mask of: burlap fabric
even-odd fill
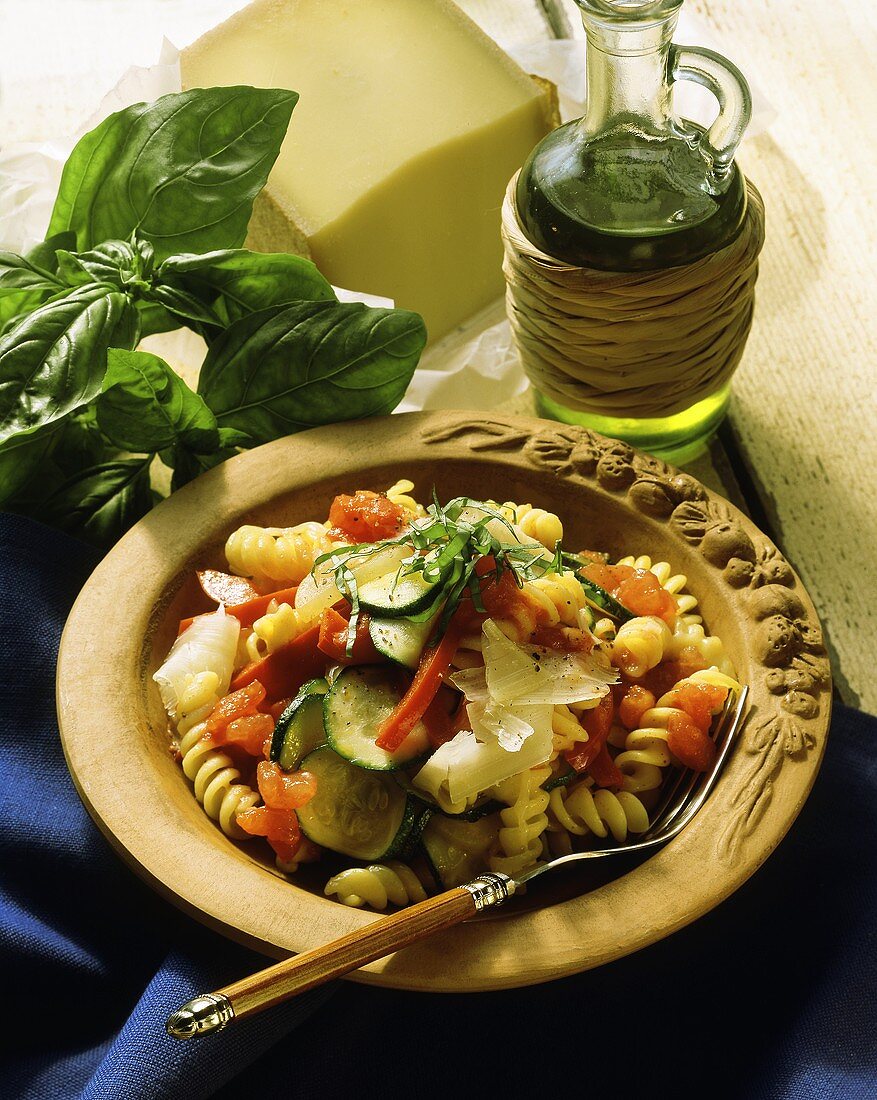
[[[740,234],[725,248],[687,265],[650,272],[623,273],[576,267],[557,261],[533,245],[524,234],[515,212],[515,176],[507,188],[502,215],[507,313],[524,368],[533,385],[547,397],[575,410],[606,416],[644,418],[672,415],[715,392],[730,378],[741,357],[751,324],[759,255],[764,239],[764,205],[758,190],[749,182],[746,220]]]

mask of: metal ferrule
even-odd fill
[[[234,1009],[229,999],[224,994],[215,993],[196,996],[181,1008],[169,1016],[166,1023],[166,1032],[173,1038],[184,1040],[221,1030],[235,1017]]]
[[[481,912],[483,909],[502,904],[514,894],[516,886],[515,881],[506,874],[490,872],[479,876],[463,887],[472,894],[477,912]]]

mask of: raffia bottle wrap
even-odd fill
[[[687,265],[645,272],[614,272],[573,266],[553,258],[531,243],[521,228],[515,205],[516,175],[507,188],[502,215],[507,312],[522,364],[533,385],[549,399],[576,411],[612,417],[650,418],[671,416],[718,391],[729,379],[740,361],[751,324],[759,256],[764,240],[764,205],[758,190],[747,181],[748,203],[742,231],[725,247]]]

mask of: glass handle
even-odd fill
[[[707,88],[719,102],[719,114],[700,140],[701,147],[713,162],[713,172],[719,181],[729,174],[735,153],[750,120],[752,104],[750,90],[746,80],[737,67],[717,53],[704,48],[671,46],[670,71],[672,80],[690,80]]]

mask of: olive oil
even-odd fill
[[[747,213],[746,184],[732,156],[748,121],[751,103],[745,80],[733,65],[709,51],[673,46],[672,37],[682,0],[576,0],[582,12],[587,41],[587,104],[585,116],[558,128],[536,146],[519,174],[515,197],[519,222],[526,236],[542,251],[570,265],[616,272],[648,272],[688,265],[730,244],[742,230]],[[728,403],[728,384],[662,417],[618,418],[566,407],[537,392],[540,412],[564,422],[582,424],[677,460],[701,449],[722,418]],[[710,87],[722,106],[709,130],[674,115],[671,85],[682,78]]]
[[[572,265],[619,271],[651,270],[687,264],[730,243],[742,227],[746,206],[745,184],[735,163],[721,192],[708,188],[703,153],[681,138],[648,134],[620,125],[589,142],[577,120],[555,130],[535,149],[519,174],[516,196],[519,219],[528,237],[547,253]]]

